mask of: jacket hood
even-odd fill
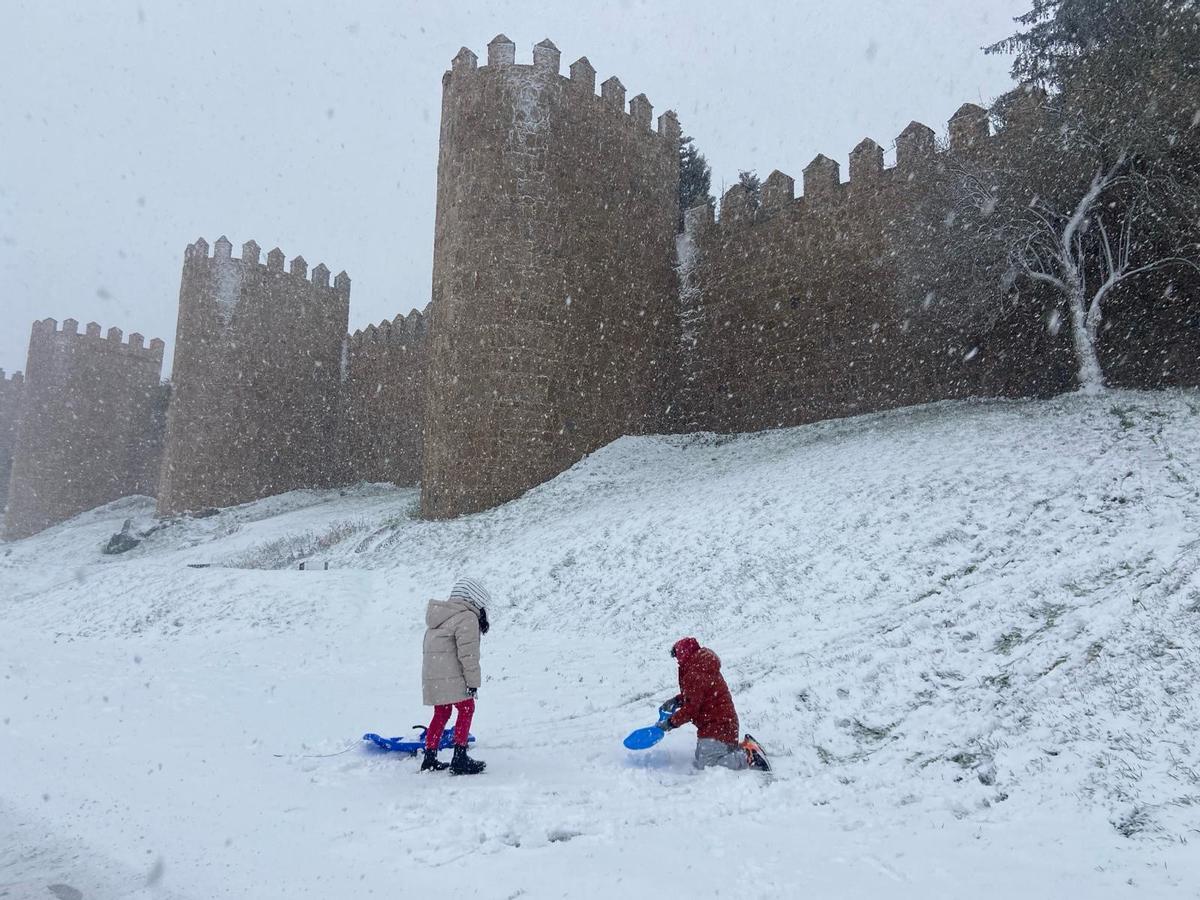
[[[460,577],[455,583],[449,596],[449,600],[462,600],[474,605],[477,609],[485,609],[491,605],[491,595],[478,579],[467,577]]]
[[[700,649],[700,643],[693,637],[684,637],[677,641],[672,648],[672,654],[677,660],[681,666]]]
[[[478,609],[472,604],[462,599],[450,599],[446,600],[430,600],[427,608],[425,620],[427,628],[438,628],[453,616],[466,612],[478,618]]]

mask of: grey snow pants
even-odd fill
[[[747,769],[749,764],[745,751],[736,744],[727,744],[722,741],[710,738],[697,738],[694,764],[695,768],[700,769],[716,765],[736,770]]]

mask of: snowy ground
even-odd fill
[[[376,487],[287,495],[200,519],[171,522],[119,557],[99,550],[126,518],[152,526],[149,501],[121,501],[0,551],[0,898],[393,897],[452,887],[478,898],[708,896],[933,898],[1200,897],[1200,563],[1200,393],[1116,394],[1096,399],[942,405],[752,436],[621,439],[522,499],[492,512],[440,524],[412,519],[416,492]],[[484,578],[499,601],[483,648],[485,677],[474,732],[488,773],[472,779],[417,775],[414,760],[364,751],[357,740],[364,730],[401,734],[428,715],[419,702],[419,659],[424,603],[461,571]],[[720,653],[744,724],[771,752],[777,775],[690,771],[691,729],[671,734],[649,754],[627,754],[619,741],[674,690],[670,642],[691,633]]]

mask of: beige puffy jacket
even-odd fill
[[[430,601],[426,613],[427,630],[424,638],[423,651],[422,686],[424,705],[431,706],[454,703],[466,699],[468,688],[478,688],[481,682],[479,613],[475,605],[459,599]]]

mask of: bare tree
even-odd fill
[[[1045,90],[1037,104],[1042,123],[1033,122],[1022,155],[1019,136],[999,158],[1025,159],[1025,163],[967,190],[979,210],[993,203],[999,215],[985,226],[1005,247],[1010,273],[1049,286],[1068,312],[1082,390],[1099,390],[1105,381],[1097,348],[1105,305],[1120,288],[1150,317],[1154,279],[1128,284],[1158,270],[1181,266],[1186,292],[1194,297],[1200,251],[1200,117],[1200,21],[1195,0],[1030,0],[1031,10],[1016,18],[1020,31],[986,49],[990,53],[1016,53],[1011,73],[1026,86],[999,99],[992,112],[1002,120]]]
[[[1035,190],[1037,178],[1026,172],[1007,171],[950,155],[947,164],[954,217],[960,218],[965,241],[979,241],[1000,253],[1007,262],[1006,283],[1011,287],[1021,276],[1052,287],[1067,315],[1078,368],[1078,385],[1085,394],[1103,391],[1105,381],[1098,346],[1105,301],[1119,285],[1141,275],[1171,266],[1185,266],[1200,271],[1200,248],[1185,230],[1164,229],[1161,224],[1172,219],[1178,206],[1196,208],[1192,189],[1166,178],[1143,173],[1127,152],[1108,165],[1097,164],[1090,178],[1073,190],[1045,185],[1046,191]]]

